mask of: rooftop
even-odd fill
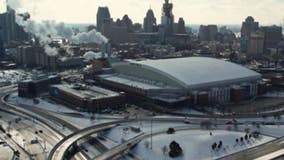
[[[213,58],[201,57],[191,57],[187,58],[175,58],[171,59],[149,60],[136,61],[134,60],[128,60],[129,63],[139,65],[145,68],[151,69],[164,76],[169,77],[175,80],[180,83],[187,88],[191,88],[197,85],[212,85],[217,83],[219,84],[225,82],[229,82],[233,83],[242,80],[256,80],[262,77],[260,74],[256,72],[237,64]]]
[[[115,97],[120,95],[119,93],[105,89],[98,87],[94,86],[82,87],[76,87],[72,85],[54,85],[51,87],[55,87],[59,89],[70,93],[79,97],[83,99],[100,99],[110,97]]]

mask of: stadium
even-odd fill
[[[158,102],[173,105],[180,102],[189,102],[200,105],[206,105],[216,103],[220,103],[237,102],[254,97],[264,92],[265,86],[261,81],[261,75],[258,73],[236,64],[222,60],[212,58],[198,57],[190,57],[188,58],[178,58],[154,60],[124,60],[110,62],[115,73],[99,75],[99,79],[102,84],[131,93],[146,97],[147,97]]]

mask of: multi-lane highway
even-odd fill
[[[7,111],[11,112],[15,112],[26,115],[32,117],[55,132],[62,137],[60,141],[56,144],[54,148],[52,149],[48,158],[50,160],[62,160],[64,156],[67,152],[76,142],[96,133],[112,128],[120,124],[127,123],[135,121],[144,121],[151,122],[149,121],[162,122],[176,122],[180,123],[185,122],[185,118],[181,117],[175,117],[177,118],[169,117],[159,118],[147,117],[128,119],[124,119],[118,120],[111,122],[96,125],[80,130],[68,122],[62,119],[55,116],[47,111],[30,106],[25,106],[24,109],[19,107],[8,104],[5,101],[5,99],[1,99],[4,101],[0,103],[1,106],[5,106],[2,109],[8,106],[9,109]],[[242,157],[249,157],[249,159],[257,158],[278,150],[282,147],[284,143],[282,139],[278,139],[272,142],[260,146],[225,157],[222,159],[245,159]],[[113,148],[95,158],[102,160],[106,157],[111,157],[115,155],[125,151],[125,149],[137,143],[147,135],[141,135],[122,144],[118,146]],[[216,119],[212,119],[212,115],[207,117],[200,117],[190,118],[190,122],[193,124],[199,124],[205,120],[211,120],[214,124],[221,125],[225,125],[229,120],[225,118]],[[70,130],[70,135],[66,136],[62,133],[58,127],[63,125]],[[10,92],[15,89],[7,87],[3,92],[1,92],[0,96],[6,94]],[[251,124],[256,122],[250,121],[246,121],[241,124]],[[78,159],[86,159],[81,153]]]
[[[259,146],[254,147],[234,154],[229,155],[220,159],[221,160],[253,160],[264,156],[276,151],[283,150],[284,146],[284,137],[280,137],[282,138],[277,139]],[[270,157],[266,157],[266,159],[264,160],[271,160],[280,156],[279,154],[273,156],[272,154]],[[282,155],[284,154],[282,151]]]

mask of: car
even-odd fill
[[[191,123],[190,120],[186,119],[185,118],[184,123],[189,124]]]
[[[235,124],[231,121],[228,121],[224,124],[229,125]]]

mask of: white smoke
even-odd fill
[[[54,56],[58,55],[58,51],[56,47],[50,47],[49,45],[45,45],[44,48],[46,54],[50,56]]]
[[[85,60],[90,61],[97,59],[102,58],[102,53],[100,52],[96,52],[98,53],[91,51],[87,51],[89,52],[86,52],[83,56]]]
[[[16,23],[23,27],[25,31],[35,36],[39,41],[41,46],[44,47],[46,53],[51,56],[54,56],[58,54],[58,51],[56,47],[51,47],[50,44],[51,43],[53,38],[61,38],[59,37],[66,39],[71,42],[76,44],[91,43],[103,44],[108,42],[108,39],[105,37],[100,33],[95,30],[92,30],[88,32],[83,32],[76,34],[73,31],[70,27],[65,27],[67,26],[63,23],[57,23],[54,21],[44,21],[40,23],[38,23],[29,18],[26,17],[25,14],[21,14],[23,15],[16,15]],[[8,5],[12,8],[17,10],[17,9],[21,7],[21,5],[20,0],[9,0]],[[68,54],[70,50],[67,50]],[[70,52],[71,55],[73,53],[71,52]]]
[[[76,44],[89,43],[94,43],[101,44],[109,42],[107,41],[109,40],[105,37],[99,32],[98,32],[94,29],[88,32],[82,32],[72,36],[72,40],[71,41]]]
[[[21,8],[22,4],[20,0],[8,0],[7,3],[7,5],[11,8],[15,9],[15,10],[19,8]]]

